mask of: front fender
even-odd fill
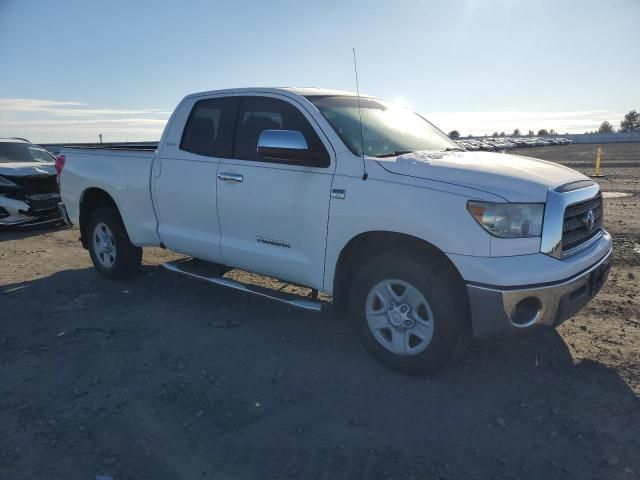
[[[425,180],[410,179],[408,183],[370,177],[367,182],[355,177],[335,176],[332,188],[345,190],[345,199],[331,199],[323,290],[332,295],[334,277],[340,254],[352,238],[367,232],[378,231],[399,233],[422,239],[445,253],[455,253],[461,255],[490,256],[490,236],[483,232],[467,211],[466,204],[469,199],[496,200],[495,196],[474,190],[452,185],[438,185],[425,187]]]

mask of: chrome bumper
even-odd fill
[[[473,332],[474,336],[479,337],[511,330],[521,330],[540,325],[549,326],[556,326],[577,313],[597,294],[606,281],[610,270],[612,249],[595,264],[574,277],[557,283],[512,288],[481,286],[467,283],[467,289],[471,311]]]

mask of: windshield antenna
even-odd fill
[[[356,54],[355,48],[352,48],[353,52],[353,59],[355,76],[357,96],[357,100],[359,117],[360,129],[361,144],[362,164],[363,170],[362,181],[367,180],[368,174],[366,170],[365,153],[364,146],[363,129],[361,109],[359,87],[357,67]]]

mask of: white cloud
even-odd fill
[[[89,106],[80,102],[69,102],[34,99],[4,98],[0,98],[0,110],[15,112],[38,112],[45,113],[57,116],[81,116],[104,115],[137,115],[141,114],[160,115],[167,115],[172,112],[161,109],[138,109],[88,108]]]
[[[7,98],[0,98],[0,108],[5,110],[20,111],[38,111],[42,109],[64,108],[70,106],[80,106],[85,105],[79,102],[68,102],[47,100],[33,99]]]
[[[99,134],[103,134],[105,141],[126,141],[158,140],[171,112],[164,109],[127,109],[98,107],[75,101],[61,101],[40,99],[0,98],[0,136],[21,136],[40,143],[96,141]]]
[[[136,118],[111,118],[107,119],[84,119],[62,120],[48,120],[26,121],[15,121],[5,122],[0,119],[0,128],[9,128],[13,127],[26,128],[48,128],[86,126],[100,125],[137,126],[158,126],[162,127],[166,124],[166,120],[162,119]]]
[[[131,141],[158,140],[171,112],[165,109],[150,108],[144,109],[105,108],[74,101],[63,101],[40,99],[0,98],[0,136],[14,136],[25,137],[40,143],[97,141],[99,134],[103,134],[105,141]],[[580,111],[546,112],[502,111],[472,112],[433,112],[424,116],[444,131],[458,130],[463,135],[480,135],[504,131],[510,134],[516,127],[525,134],[528,130],[553,129],[560,133],[580,133],[597,129],[605,119],[617,128],[624,114],[603,110],[585,110]]]

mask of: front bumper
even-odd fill
[[[2,197],[0,203],[0,227],[26,227],[44,225],[49,225],[57,223],[61,220],[59,212],[57,208],[43,208],[39,210],[33,210],[30,205],[20,200],[6,198]]]
[[[612,250],[611,247],[606,254],[594,264],[580,273],[568,279],[559,282],[511,288],[507,287],[494,287],[467,283],[467,289],[472,318],[473,334],[477,337],[486,336],[506,331],[521,330],[541,325],[554,327],[577,313],[597,294],[606,281],[610,270]]]
[[[24,198],[15,198],[4,194],[0,195],[0,226],[9,227],[28,227],[38,225],[48,225],[60,222],[60,215],[58,211],[57,203],[61,196],[53,193],[31,195]]]
[[[0,227],[26,227],[50,225],[60,223],[61,219],[57,210],[51,210],[53,211],[27,213],[11,212],[7,217],[0,219]]]
[[[37,216],[19,215],[12,216],[5,219],[0,219],[0,227],[28,227],[49,225],[53,225],[60,222],[61,220],[58,214],[54,212],[46,215]]]

